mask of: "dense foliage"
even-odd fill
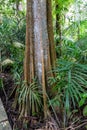
[[[62,125],[61,127],[65,127],[72,124],[76,120],[77,125],[80,118],[82,117],[83,119],[87,117],[87,91],[87,40],[87,0],[53,0],[52,3],[53,13],[54,35],[56,47],[57,58],[56,63],[56,67],[52,69],[55,74],[55,78],[50,77],[49,79],[49,83],[54,86],[53,91],[55,91],[57,95],[53,98],[48,97],[48,104],[51,108],[53,112],[56,116],[60,113],[60,109],[62,109],[61,117],[60,121]],[[35,79],[34,78],[35,83],[31,84],[31,89],[27,90],[23,94],[24,89],[22,89],[25,81],[21,81],[21,77],[23,70],[24,48],[25,50],[25,31],[26,27],[25,14],[25,1],[18,0],[18,4],[15,0],[6,0],[0,2],[0,70],[3,72],[7,72],[7,70],[11,72],[14,76],[14,77],[16,84],[23,84],[20,86],[22,86],[19,91],[20,95],[18,100],[22,105],[23,108],[25,104],[22,104],[22,100],[26,100],[26,95],[29,90],[31,102],[29,104],[34,111],[34,106],[37,111],[39,106],[42,107],[42,106],[40,98],[40,95],[37,90],[37,84]],[[11,66],[11,71],[9,68],[9,64],[13,64]],[[73,116],[75,120],[73,121],[70,116]],[[17,8],[17,4],[21,6],[19,7],[21,8]],[[33,115],[37,114],[32,111]],[[57,21],[59,26],[56,25]],[[59,109],[57,110],[57,112],[55,108]],[[76,116],[73,114],[77,114]]]

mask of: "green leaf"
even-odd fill
[[[84,93],[82,97],[85,98],[87,98],[87,93]]]
[[[83,110],[83,115],[86,116],[87,116],[87,105],[86,105]]]
[[[79,103],[79,107],[83,106],[85,103],[85,98],[82,98]]]

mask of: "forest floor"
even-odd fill
[[[6,115],[4,119],[5,119],[7,120],[2,122],[10,121],[9,122],[11,127],[13,128],[14,124],[17,124],[17,120],[19,115],[18,111],[11,106],[13,106],[13,102],[15,97],[15,88],[14,90],[15,86],[15,83],[14,83],[12,75],[9,73],[0,73],[0,78],[3,82],[3,84],[1,88],[0,89],[0,95],[1,101],[3,104],[3,106],[5,110],[7,117],[6,119]],[[36,117],[29,117],[30,119],[30,124],[32,124],[28,127],[30,127],[29,130],[50,130],[50,127],[55,127],[50,120],[47,122],[42,119],[42,120]],[[22,125],[20,121],[18,125],[22,126]],[[11,130],[9,129],[5,128],[7,129],[2,129],[5,130]],[[20,130],[24,130],[26,129],[21,129],[20,127]],[[0,114],[0,118],[1,116],[2,111]],[[13,89],[14,91],[12,94]],[[0,106],[2,107],[1,103]],[[0,130],[2,130],[1,128]]]
[[[0,106],[0,123],[2,120],[6,120],[2,122],[4,123],[4,124],[9,121],[11,127],[13,128],[14,124],[17,124],[19,115],[19,114],[17,110],[18,109],[13,109],[13,103],[15,96],[15,85],[12,75],[9,73],[0,73],[0,80],[4,81],[3,82],[3,87],[0,87],[0,99],[1,97]],[[55,122],[56,121],[48,120],[46,121],[42,119],[42,121],[40,118],[34,117],[29,117],[30,123],[31,125],[29,126],[29,130],[62,130],[59,128],[57,128]],[[11,129],[8,124],[7,128],[3,127],[3,129],[1,127],[0,125],[0,130],[10,130]],[[76,130],[84,130],[85,130],[87,129],[82,127],[81,129],[80,128]],[[71,129],[72,128],[68,129],[65,130],[74,130],[76,129]],[[21,122],[19,123],[18,124],[18,125],[22,126]],[[24,130],[26,129],[21,129],[21,128],[18,130]],[[13,89],[14,91],[12,94]],[[1,103],[2,101],[3,105]],[[61,129],[63,130],[64,130],[66,129]],[[8,121],[7,119],[8,116]],[[3,107],[4,105],[4,109]],[[5,112],[4,110],[5,108]],[[0,124],[1,126],[1,122]],[[6,118],[3,118],[4,117]]]

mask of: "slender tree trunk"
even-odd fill
[[[20,4],[19,0],[16,0],[16,10],[18,13],[19,9],[19,2]]]
[[[57,55],[58,59],[61,55],[61,50],[62,38],[61,27],[60,20],[61,20],[59,12],[57,12],[56,17],[56,35],[59,36],[59,39],[56,40],[56,44],[58,47],[58,53],[57,51],[58,54]],[[59,6],[57,2],[56,3],[56,10],[60,9],[59,8]]]

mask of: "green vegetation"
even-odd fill
[[[82,129],[86,129],[87,109],[87,0],[52,0],[52,10],[54,33],[54,37],[56,53],[57,58],[56,59],[56,66],[52,70],[54,77],[49,76],[48,81],[50,86],[47,91],[50,93],[51,87],[54,95],[43,92],[39,83],[38,82],[36,77],[32,77],[34,78],[31,83],[27,85],[23,78],[23,71],[24,53],[25,47],[26,25],[26,20],[25,1],[21,0],[15,1],[17,0],[1,0],[0,5],[0,73],[11,74],[14,80],[14,86],[15,86],[11,92],[10,92],[12,97],[14,92],[15,94],[14,99],[12,107],[20,112],[19,117],[20,119],[23,115],[27,115],[26,111],[30,113],[30,116],[38,116],[39,113],[42,118],[43,116],[43,110],[44,112],[42,96],[45,94],[43,93],[47,94],[47,105],[50,110],[53,114],[53,116],[58,124],[60,128],[63,128],[67,130],[72,127],[72,129],[80,130],[80,124]],[[2,79],[0,76],[0,91],[4,84]],[[48,74],[52,72],[49,71]],[[3,89],[4,91],[4,86]]]

